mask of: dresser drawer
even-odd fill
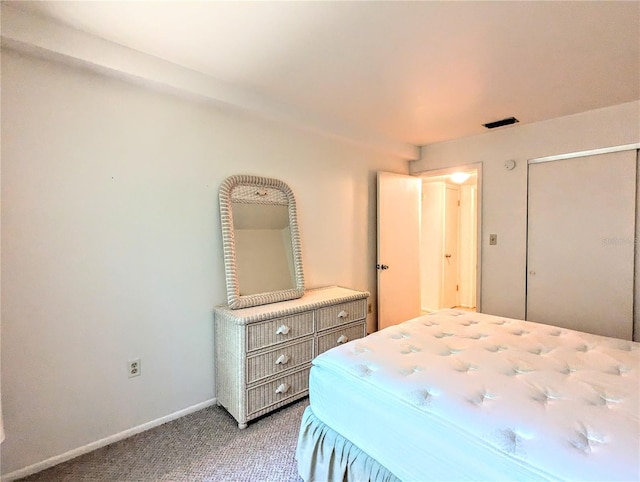
[[[274,319],[264,322],[247,325],[247,351],[251,351],[267,347],[273,345],[293,340],[313,333],[313,312],[304,312],[296,315]]]
[[[287,375],[251,389],[247,390],[247,417],[270,406],[281,402],[287,399],[308,393],[309,366],[301,370]]]
[[[317,309],[317,330],[320,331],[328,329],[365,318],[367,314],[367,300],[363,299],[331,306],[324,308]]]
[[[280,372],[285,371],[310,362],[313,357],[313,337],[301,342],[280,346],[264,353],[247,357],[247,372],[246,379],[248,384],[255,382]]]
[[[361,322],[354,323],[344,327],[324,333],[318,336],[316,342],[316,356],[334,347],[352,340],[362,338],[366,335],[366,321],[362,320]]]

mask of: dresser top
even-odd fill
[[[216,317],[221,317],[236,324],[243,325],[278,317],[286,316],[318,308],[351,301],[368,298],[370,294],[367,292],[358,291],[337,286],[331,286],[311,290],[307,290],[301,298],[281,302],[246,308],[233,310],[224,305],[215,307]]]

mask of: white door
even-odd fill
[[[458,306],[469,308],[474,308],[476,305],[476,283],[477,235],[476,212],[476,186],[468,185],[460,187],[459,235],[458,270],[459,270],[458,281],[459,286],[458,297]]]
[[[527,287],[527,319],[591,333],[627,339],[632,338],[634,265],[636,152],[631,150],[619,152],[529,165]]]
[[[444,213],[445,183],[440,181],[431,181],[422,183],[421,223],[420,260],[421,309],[421,311],[434,311],[440,309],[442,305],[442,291],[444,248]]]
[[[377,243],[378,255],[378,329],[382,329],[420,315],[420,285],[419,262],[421,178],[378,171],[377,193],[378,235]]]
[[[459,216],[459,190],[447,186],[445,190],[444,240],[443,277],[442,295],[443,297],[441,307],[446,308],[450,308],[458,306],[458,246],[459,238],[458,234]]]

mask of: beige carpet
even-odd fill
[[[298,476],[294,457],[298,431],[302,413],[308,404],[307,398],[251,423],[245,430],[238,430],[235,420],[222,408],[213,406],[100,449],[21,480],[30,482],[85,481],[118,482],[178,481],[255,482],[292,482],[301,481]]]

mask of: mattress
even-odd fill
[[[402,323],[330,350],[313,359],[309,388],[311,407],[315,416],[403,481],[450,480],[640,480],[639,366],[640,344],[550,326],[484,314],[445,310]]]

